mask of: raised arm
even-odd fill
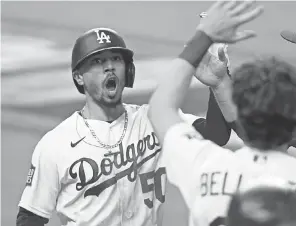
[[[152,96],[150,103],[149,117],[161,143],[163,142],[166,133],[170,127],[182,121],[178,113],[178,109],[179,109],[187,91],[192,77],[197,67],[210,46],[213,42],[224,43],[234,43],[255,36],[254,31],[248,31],[238,32],[237,30],[238,26],[252,20],[261,14],[263,8],[259,7],[256,7],[250,11],[250,8],[254,3],[250,1],[243,1],[239,2],[233,1],[217,1],[208,11],[208,16],[199,24],[193,37],[187,44],[179,57],[172,61],[170,69],[168,73],[170,77],[170,85],[167,80],[160,83],[158,87]],[[165,114],[165,120],[163,117]]]
[[[230,87],[228,86],[230,78],[228,67],[229,63],[229,58],[226,51],[228,45],[222,44],[213,44],[204,57],[202,61],[195,72],[195,76],[199,81],[205,85],[210,87],[210,92],[208,106],[208,110],[206,115],[206,119],[199,119],[194,122],[193,125],[198,132],[206,139],[210,140],[221,146],[225,145],[228,141],[230,137],[231,133],[231,127],[227,120],[236,117],[232,114],[236,112],[228,106],[232,103],[231,99],[220,98],[226,93],[229,92]],[[220,108],[220,104],[223,109],[228,111],[222,112]]]
[[[210,91],[208,103],[208,109],[205,118],[199,118],[195,120],[192,124],[195,129],[206,139],[210,140],[217,144],[217,145],[222,146],[226,145],[230,138],[231,132],[231,127],[224,117],[214,95],[213,91],[210,88]]]

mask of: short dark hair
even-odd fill
[[[296,193],[292,190],[273,187],[262,186],[262,187],[250,189],[249,191],[242,193],[238,193],[233,196],[229,207],[227,216],[226,221],[226,226],[283,226],[281,225],[290,226],[296,226]]]
[[[255,60],[244,64],[234,71],[232,75],[233,81],[233,87],[232,98],[237,107],[239,123],[242,127],[245,141],[250,145],[261,150],[267,150],[290,142],[292,138],[292,134],[296,124],[296,71],[294,67],[285,62],[272,57],[270,58]]]

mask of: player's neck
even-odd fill
[[[100,105],[91,101],[87,101],[84,108],[83,113],[85,118],[86,117],[88,119],[93,119],[103,121],[113,121],[115,120],[123,114],[125,110],[123,104],[121,103],[116,104],[118,105],[110,106],[106,106]]]

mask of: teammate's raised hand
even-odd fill
[[[226,48],[222,46],[220,46],[217,51],[217,57],[216,55],[209,52],[204,56],[202,61],[199,65],[194,76],[202,83],[207,86],[214,88],[218,86],[223,80],[226,77],[228,77],[227,70],[227,66],[229,61],[228,56],[226,52]]]
[[[207,16],[201,20],[200,24],[198,25],[197,29],[201,30],[207,34],[211,38],[213,42],[228,43],[233,43],[253,37],[257,34],[253,31],[247,30],[241,31],[237,31],[240,25],[242,25],[253,20],[262,14],[263,10],[263,6],[256,5],[254,0],[249,0],[247,1],[219,1],[213,4],[207,11]]]

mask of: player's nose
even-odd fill
[[[105,74],[107,72],[113,72],[115,69],[114,65],[112,61],[113,60],[107,59],[104,65],[104,70]]]

